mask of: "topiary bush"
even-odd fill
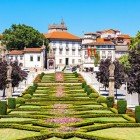
[[[100,96],[97,98],[97,102],[100,103],[106,103],[106,98],[102,96]]]
[[[91,93],[89,96],[89,98],[98,98],[99,96],[99,94],[97,93]]]
[[[20,97],[16,98],[16,104],[21,104],[21,105],[25,104],[25,99],[23,97]]]
[[[5,100],[1,100],[0,103],[0,115],[6,115],[7,113],[7,101]]]
[[[25,99],[31,99],[33,97],[29,94],[26,94],[22,97]]]
[[[11,109],[15,109],[16,107],[16,99],[14,98],[8,98],[8,108]]]
[[[88,97],[92,92],[92,89],[90,88],[91,87],[87,88],[87,93]]]
[[[86,93],[88,89],[89,87],[90,89],[89,85],[85,85],[84,92]]]
[[[135,109],[135,119],[137,123],[140,123],[140,106],[136,106]]]
[[[107,107],[108,107],[112,108],[114,104],[114,97],[112,96],[108,96],[106,99]]]
[[[82,88],[85,88],[86,84],[86,82],[82,82]]]
[[[127,109],[127,101],[125,100],[118,100],[117,103],[118,114],[125,114]]]

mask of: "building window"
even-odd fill
[[[75,44],[75,42],[72,42],[72,46],[76,45]]]
[[[112,54],[111,51],[108,51],[108,58],[112,58]]]
[[[62,45],[62,41],[60,41],[59,44]]]
[[[76,63],[75,62],[75,59],[72,59],[72,64]]]
[[[23,56],[20,56],[20,60],[23,60]]]
[[[33,61],[33,56],[30,56],[30,61]]]
[[[66,43],[66,47],[68,47],[69,43],[67,41]]]
[[[102,59],[105,59],[106,57],[106,52],[104,51],[102,51]]]
[[[66,55],[70,54],[69,53],[69,50],[67,48],[66,50]]]
[[[15,56],[15,60],[18,60],[18,56]]]
[[[60,49],[59,52],[60,55],[62,55],[62,49]]]
[[[56,50],[57,49],[53,49],[53,53],[55,54]]]
[[[11,60],[13,60],[13,56],[11,56]]]
[[[78,63],[81,63],[81,59],[78,59]]]
[[[40,56],[38,56],[37,59],[37,61],[40,61]]]
[[[72,55],[75,55],[75,50],[72,50]]]
[[[81,50],[78,50],[78,55],[81,55]]]
[[[62,59],[59,59],[59,63],[62,64]]]

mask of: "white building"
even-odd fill
[[[60,25],[56,24],[50,25],[48,29],[48,33],[43,35],[49,40],[49,52],[47,56],[47,68],[50,69],[55,69],[53,68],[58,67],[62,69],[63,67],[68,65],[71,66],[75,66],[80,64],[81,62],[81,39],[78,37],[74,35],[73,35],[67,31],[67,27],[65,25],[63,21],[62,21]]]
[[[113,42],[109,41],[104,41],[104,39],[100,39],[102,38],[98,39],[97,38],[96,42],[88,43],[82,45],[82,60],[83,68],[86,69],[90,69],[91,71],[93,70],[95,66],[94,63],[96,55],[97,54],[99,55],[100,59],[104,59],[109,58],[113,61],[115,58],[115,44]]]
[[[8,53],[7,56],[11,61],[18,61],[18,62],[22,67],[27,68],[31,70],[35,69],[42,70],[44,69],[44,53],[45,53],[43,48],[26,48],[23,50],[13,50]]]

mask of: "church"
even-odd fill
[[[44,35],[49,41],[49,53],[47,55],[47,69],[54,69],[54,67],[56,67],[60,69],[63,69],[65,65],[72,66],[76,66],[80,64],[81,62],[81,38],[72,34],[68,32],[67,26],[65,24],[63,20],[62,20],[60,24],[55,24],[49,25],[48,29],[48,33],[44,34]]]

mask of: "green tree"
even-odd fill
[[[25,46],[26,47],[40,47],[43,43],[44,40],[44,45],[47,45],[48,43],[47,39],[45,38],[43,34],[42,34],[37,30],[36,30],[32,27],[22,24],[17,24],[19,25],[13,24],[10,28],[5,30],[3,33],[2,43],[6,46],[8,50],[13,49],[23,50]]]
[[[129,55],[127,54],[124,55],[119,58],[119,61],[124,67],[125,72],[127,73],[131,67],[129,60],[128,62]]]
[[[139,94],[138,95],[138,101],[140,106],[140,45],[138,45],[135,50],[131,50],[129,53],[129,58],[128,60],[131,65],[131,68],[128,73],[128,91],[130,94],[135,93]]]
[[[140,32],[139,30],[135,37],[132,37],[131,39],[131,43],[129,49],[131,50],[135,50],[136,48],[140,43]]]

